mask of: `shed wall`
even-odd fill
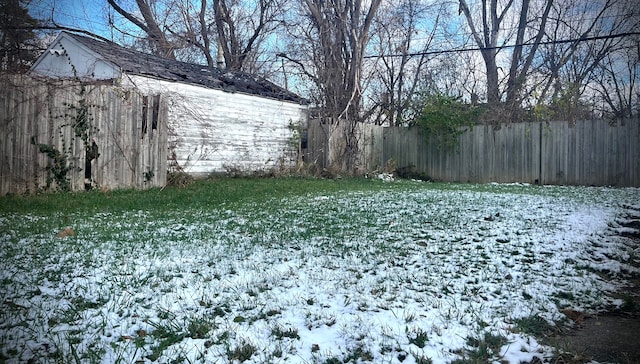
[[[293,166],[296,162],[299,138],[295,134],[299,126],[306,124],[307,106],[299,104],[239,93],[233,93],[205,88],[193,85],[166,81],[132,75],[128,75],[123,78],[123,84],[129,87],[134,87],[144,93],[163,93],[169,97],[169,157],[174,166],[196,176],[233,171],[250,172]]]

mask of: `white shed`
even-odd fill
[[[243,172],[252,172],[290,166],[296,162],[299,139],[298,130],[307,123],[308,101],[262,78],[242,72],[232,71],[170,60],[125,48],[114,43],[62,31],[31,68],[32,72],[49,77],[100,80],[108,80],[127,89],[134,88],[147,95],[164,94],[169,97],[168,125],[169,129],[168,146],[169,165],[196,176],[201,176],[233,170]],[[140,128],[146,128],[145,123],[141,121]]]

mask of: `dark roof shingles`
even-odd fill
[[[155,77],[161,79],[200,85],[208,88],[224,90],[230,92],[239,92],[262,96],[279,100],[303,103],[307,103],[307,100],[264,79],[245,72],[226,70],[172,60],[125,48],[115,43],[103,41],[75,34],[69,33],[77,41],[101,55],[108,61],[120,67],[123,71],[133,74]]]

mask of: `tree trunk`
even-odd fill
[[[146,33],[149,38],[152,48],[154,48],[156,54],[164,58],[172,59],[176,60],[174,48],[168,41],[164,32],[162,32],[154,16],[149,3],[145,0],[136,0],[136,3],[141,14],[143,16],[144,22],[140,21],[137,17],[120,7],[116,1],[117,0],[107,0],[110,6],[117,12],[137,26]]]
[[[361,81],[364,50],[369,40],[369,29],[382,0],[372,0],[368,8],[364,10],[361,0],[337,0],[330,2],[323,0],[304,0],[305,6],[311,23],[318,38],[308,40],[314,44],[314,56],[316,71],[315,81],[319,91],[322,104],[322,115],[325,120],[334,121],[342,142],[335,144],[340,146],[341,150],[333,155],[339,158],[329,162],[345,173],[356,173],[359,150],[357,128],[360,118],[362,100]]]
[[[487,76],[487,101],[490,106],[494,106],[499,104],[501,100],[500,95],[498,68],[496,62],[496,49],[483,49],[481,52],[485,64]]]

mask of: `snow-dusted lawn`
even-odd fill
[[[527,325],[543,318],[550,324],[563,319],[562,307],[591,312],[622,303],[609,297],[617,282],[602,280],[599,270],[621,277],[640,259],[640,251],[623,238],[615,237],[619,222],[640,207],[640,189],[545,187],[510,185],[451,185],[393,181],[384,190],[332,193],[321,192],[258,203],[236,203],[170,212],[138,211],[39,218],[37,213],[16,216],[0,213],[0,277],[1,281],[0,356],[13,363],[26,360],[103,363],[163,362],[225,363],[234,361],[304,363],[370,362],[381,363],[444,363],[486,355],[513,363],[551,354],[551,348],[542,346],[527,332]],[[55,234],[67,225],[75,229],[77,236],[56,239]]]

